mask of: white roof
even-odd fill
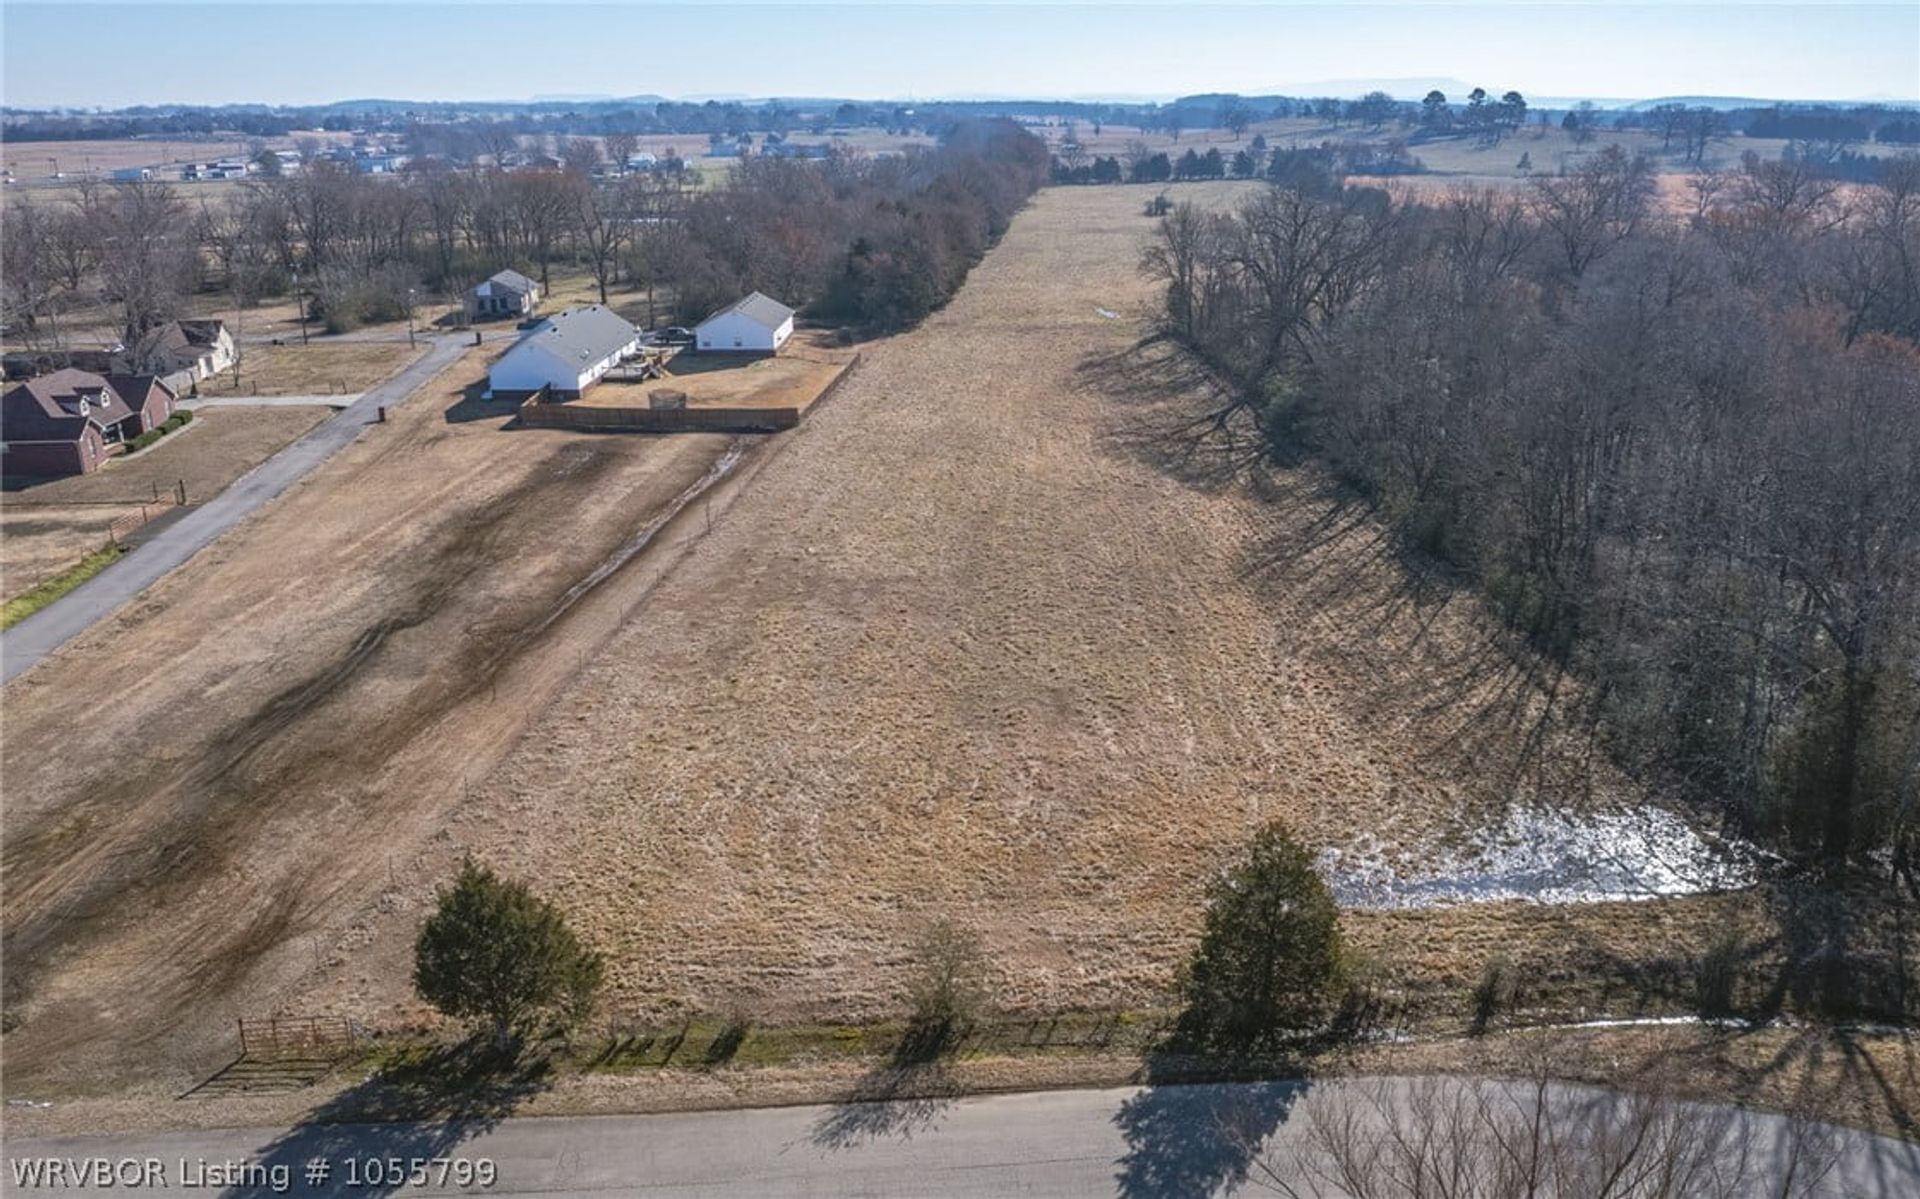
[[[639,338],[639,332],[633,325],[602,305],[592,305],[565,310],[544,320],[529,331],[508,353],[514,353],[529,345],[535,345],[564,362],[590,365],[611,357]]]
[[[795,315],[794,310],[755,290],[731,305],[717,311],[701,322],[703,326],[727,315],[737,313],[770,330],[776,330]]]

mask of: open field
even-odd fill
[[[116,1077],[187,1077],[226,1052],[232,1014],[303,1005],[318,946],[352,946],[383,893],[416,876],[406,857],[434,841],[447,811],[622,616],[648,581],[644,565],[614,569],[664,508],[737,446],[726,438],[626,439],[499,431],[509,416],[462,398],[488,351],[474,350],[412,402],[112,621],[104,622],[7,688],[5,865],[9,1084],[83,1089]],[[150,745],[128,740],[139,729],[167,731]],[[73,711],[104,714],[75,728]]]
[[[45,481],[0,494],[0,592],[13,596],[62,571],[107,541],[107,528],[115,519],[146,511],[156,517],[175,504],[176,488],[184,483],[189,503],[204,501],[327,417],[331,410],[318,406],[202,410],[193,423],[129,460],[113,459],[97,473]]]
[[[1174,356],[1136,341],[1151,291],[1135,272],[1151,187],[1045,190],[947,307],[916,331],[863,346],[863,366],[805,426],[771,440],[593,436],[504,428],[512,409],[470,398],[488,353],[482,350],[114,622],[75,641],[8,688],[6,907],[9,1090],[44,1097],[110,1090],[129,1080],[181,1089],[228,1060],[232,1015],[339,1013],[390,1031],[434,1025],[408,986],[413,936],[435,890],[468,852],[556,897],[610,962],[606,1016],[616,1027],[738,1009],[769,1026],[846,1024],[898,1016],[911,934],[927,916],[951,916],[981,931],[1003,1003],[1022,1014],[1161,1008],[1199,921],[1202,884],[1264,820],[1286,818],[1315,849],[1377,844],[1412,856],[1448,845],[1510,800],[1637,801],[1634,788],[1569,756],[1524,682],[1489,657],[1473,603],[1413,586],[1368,521],[1329,508],[1310,471],[1244,478],[1167,437],[1207,396]],[[1747,896],[1551,907],[1515,903],[1347,916],[1359,949],[1452,1004],[1494,956],[1563,971],[1570,946],[1597,981],[1576,997],[1600,1010],[1643,1010]],[[153,723],[170,734],[127,771],[127,737]],[[1225,204],[1253,184],[1194,184],[1187,194]],[[1522,730],[1541,732],[1537,758],[1521,762]]]
[[[17,181],[9,187],[9,193],[59,193],[61,183],[70,184],[89,179],[105,182],[114,169],[140,167],[178,170],[185,163],[248,156],[248,138],[190,139],[183,135],[166,138],[89,139],[62,141],[0,141],[0,165],[12,170]],[[351,140],[351,134],[325,131],[302,131],[285,137],[263,139],[271,150],[293,149],[297,138],[314,138],[328,145]],[[48,179],[56,163],[64,181]],[[212,183],[187,185],[193,194]]]
[[[1293,561],[1275,557],[1320,519],[1309,503],[1292,510],[1173,473],[1149,451],[1177,384],[1128,355],[1147,290],[1135,273],[1146,188],[1047,190],[948,307],[917,331],[867,347],[861,372],[791,438],[608,649],[595,658],[458,811],[421,871],[433,879],[468,850],[553,892],[612,958],[612,1009],[619,1018],[742,1005],[768,1021],[868,1020],[894,1011],[903,981],[901,947],[919,919],[943,913],[980,927],[1015,1008],[1041,1011],[1160,1002],[1197,921],[1201,883],[1263,819],[1286,817],[1316,846],[1345,846],[1365,832],[1400,846],[1439,844],[1507,791],[1515,737],[1468,702],[1433,704],[1475,637],[1469,604],[1425,608],[1405,599],[1364,524]],[[309,1006],[395,1022],[419,1015],[402,982],[425,879],[388,913],[369,919],[366,945],[304,997]],[[1600,931],[1615,949],[1686,943],[1711,905],[1599,905],[1538,923],[1543,939]],[[1469,977],[1529,913],[1488,907],[1442,918],[1464,948],[1442,968]],[[1404,943],[1403,923],[1355,927],[1367,945]],[[1240,186],[1195,187],[1222,203]],[[1616,780],[1598,779],[1599,795],[1626,793]]]
[[[365,390],[396,372],[424,352],[424,348],[401,342],[333,342],[302,345],[298,342],[274,346],[244,345],[238,369],[202,385],[204,395],[297,395],[354,394]]]

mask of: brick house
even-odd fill
[[[117,384],[100,374],[69,368],[23,382],[0,395],[0,472],[8,476],[49,477],[89,473],[98,468],[121,442],[159,424],[174,412],[175,394],[151,375],[116,376]],[[134,397],[137,407],[123,398],[123,390]]]

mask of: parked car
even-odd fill
[[[692,345],[695,341],[695,335],[691,330],[684,327],[674,326],[655,331],[652,335],[652,340],[657,343],[667,345]]]
[[[531,315],[518,322],[515,326],[516,330],[523,331],[532,329],[542,323],[546,318],[539,315]]]

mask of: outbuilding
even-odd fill
[[[696,348],[701,351],[774,353],[791,336],[794,326],[794,310],[756,291],[707,317],[696,328]]]
[[[489,370],[490,398],[523,400],[545,389],[556,400],[575,399],[616,364],[639,351],[641,335],[633,325],[604,306],[593,305],[565,310],[538,323],[496,361]]]

